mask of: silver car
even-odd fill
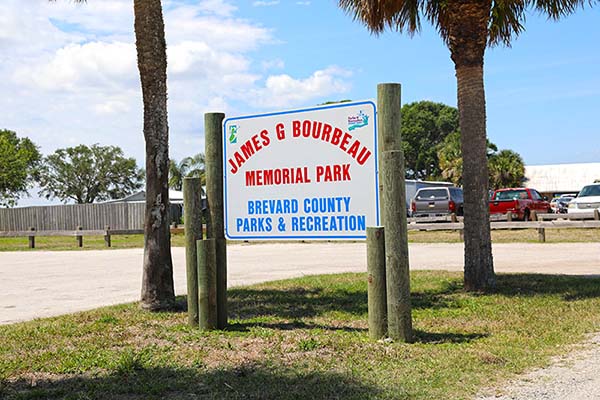
[[[411,203],[411,215],[416,217],[423,216],[439,216],[448,215],[454,213],[457,215],[463,215],[463,208],[464,202],[462,189],[455,187],[435,187],[431,188],[422,188],[417,191]]]

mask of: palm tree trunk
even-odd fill
[[[141,306],[146,309],[159,310],[170,308],[175,303],[169,224],[168,171],[169,162],[168,149],[167,93],[166,72],[167,65],[165,36],[161,0],[134,0],[136,47],[142,88],[144,111],[144,121],[143,128],[146,145],[146,187],[145,232]]]
[[[464,261],[464,289],[478,291],[495,287],[495,277],[493,264],[489,218],[488,191],[488,178],[485,97],[483,75],[483,60],[480,65],[456,66],[456,72],[458,91],[458,103],[461,134],[461,148],[463,159],[464,217],[464,238],[465,242]]]
[[[463,160],[464,218],[464,238],[465,242],[464,261],[464,286],[467,291],[484,291],[495,286],[495,278],[492,259],[488,196],[488,179],[485,97],[483,74],[484,55],[487,44],[489,17],[491,10],[491,0],[454,0],[448,3],[446,8],[448,44],[455,66],[457,81],[459,120],[461,135],[461,149]]]

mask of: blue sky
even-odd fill
[[[203,150],[203,112],[221,111],[234,116],[308,106],[330,100],[375,98],[377,82],[400,82],[403,86],[403,103],[427,99],[456,106],[456,84],[449,52],[435,31],[424,22],[422,33],[412,38],[390,31],[376,37],[338,8],[336,1],[290,1],[164,0],[169,62],[169,111],[171,154],[175,160]],[[0,126],[31,138],[46,155],[58,148],[80,144],[118,145],[143,164],[143,150],[141,98],[135,60],[132,0],[89,0],[84,6],[65,0],[50,4],[45,0],[3,0],[0,5],[0,89],[5,94],[0,100]],[[556,23],[530,12],[525,31],[510,48],[500,47],[487,50],[485,68],[488,137],[501,148],[509,148],[520,153],[528,165],[600,161],[600,131],[596,117],[600,104],[600,7],[586,9]],[[26,205],[36,199],[19,202]]]

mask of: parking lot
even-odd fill
[[[123,250],[64,252],[0,252],[0,278],[3,288],[0,294],[0,324],[4,324],[96,308],[101,306],[133,301],[139,298],[141,284],[143,249]],[[364,243],[320,243],[283,243],[237,244],[228,246],[228,267],[229,287],[267,281],[316,274],[366,271],[366,247]],[[521,243],[506,243],[493,245],[495,268],[497,272],[511,272],[589,275],[600,275],[600,244],[592,243],[525,244]],[[439,243],[435,244],[409,244],[411,269],[435,269],[460,271],[463,267],[463,243]],[[174,275],[176,294],[185,294],[185,248],[173,248]]]

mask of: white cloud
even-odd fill
[[[46,0],[2,0],[0,6],[0,90],[7,95],[0,97],[4,128],[16,130],[20,135],[30,137],[46,155],[58,148],[81,144],[109,144],[121,146],[126,154],[137,158],[139,164],[143,164],[142,103],[133,30],[133,8],[131,0],[97,0],[78,5],[69,0],[59,0],[51,3]],[[252,112],[259,108],[312,104],[318,99],[348,91],[349,73],[341,68],[328,67],[300,79],[285,71],[285,60],[277,58],[259,59],[256,51],[279,42],[272,29],[238,16],[236,7],[225,0],[206,0],[191,4],[182,0],[168,0],[163,2],[167,42],[170,139],[172,155],[177,159],[203,150],[203,112],[222,111],[231,114]]]
[[[345,79],[351,76],[351,72],[335,66],[317,71],[307,78],[303,79],[296,79],[286,74],[269,76],[266,80],[264,88],[254,90],[251,95],[253,100],[259,105],[265,107],[286,107],[304,104],[313,100],[328,96],[347,92],[351,88]]]
[[[297,1],[296,4],[298,5],[305,6],[309,6],[311,5],[311,1]]]
[[[281,2],[277,0],[268,1],[258,0],[259,1],[254,1],[252,5],[255,7],[261,7],[278,5]]]
[[[91,42],[84,44],[70,44],[56,51],[54,57],[46,63],[34,65],[27,65],[16,71],[14,77],[18,83],[35,86],[48,90],[80,90],[85,87],[104,87],[109,86],[120,87],[136,78],[136,56],[134,44],[122,43]]]
[[[262,69],[265,70],[278,69],[282,69],[285,67],[285,63],[283,60],[279,59],[272,59],[270,60],[265,60],[261,62]]]

